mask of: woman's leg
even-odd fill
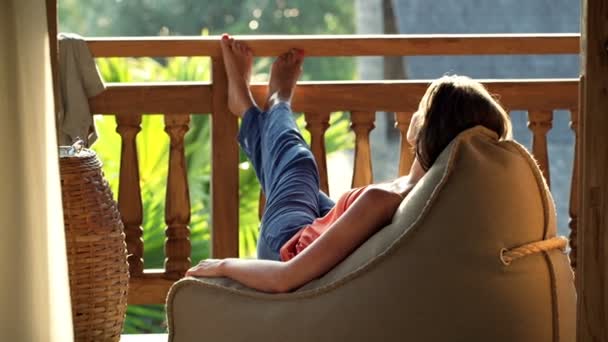
[[[258,257],[279,260],[279,248],[302,227],[309,224],[320,215],[319,201],[321,197],[324,211],[330,202],[320,194],[318,171],[312,154],[308,146],[304,141],[295,123],[289,105],[297,79],[301,70],[302,55],[292,51],[279,57],[272,66],[272,75],[269,87],[269,112],[261,112],[254,103],[248,85],[251,63],[251,52],[247,46],[224,36],[221,44],[228,77],[229,94],[228,103],[230,110],[244,117],[238,139],[244,151],[252,162],[267,199],[265,211],[263,215],[258,250]]]
[[[261,115],[259,108],[253,106],[244,113],[237,139],[243,151],[251,163],[261,186],[263,192],[265,192],[264,173],[262,166],[262,156],[261,151],[262,147],[260,141],[260,132],[262,128]]]
[[[310,224],[321,215],[320,201],[322,197],[319,187],[319,174],[313,154],[303,138],[295,122],[290,103],[297,80],[301,72],[303,53],[292,50],[278,57],[272,66],[269,88],[268,111],[259,114],[261,124],[260,137],[264,190],[266,197],[266,206],[262,218],[260,236],[258,243],[258,257],[278,260],[280,247],[303,227]],[[323,197],[324,212],[329,202]]]
[[[260,235],[258,242],[258,258],[265,259],[278,260],[280,247],[304,226],[311,224],[321,213],[319,206],[322,194],[319,189],[319,178],[316,164],[308,146],[302,137],[294,120],[293,115],[287,103],[281,102],[272,107],[268,112],[262,112],[256,107],[250,108],[244,115],[238,139],[243,150],[252,163],[266,197],[266,204],[262,217]],[[323,200],[323,206],[327,207],[328,200]]]
[[[296,125],[288,103],[282,102],[273,106],[270,111],[261,114],[265,123],[261,136],[262,152],[262,167],[264,171],[264,178],[266,201],[266,206],[262,218],[260,236],[258,246],[258,258],[278,260],[280,247],[303,227],[310,224],[321,215],[319,204],[320,191],[318,170],[312,153],[302,137]]]
[[[262,166],[262,158],[260,136],[260,132],[262,128],[262,112],[255,106],[247,110],[243,116],[239,133],[237,138],[242,149],[250,161],[254,169],[261,186],[263,193],[267,192],[264,179],[264,170]],[[335,202],[322,191],[319,191],[319,210],[320,216],[324,216],[335,206]]]

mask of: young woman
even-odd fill
[[[225,35],[220,42],[229,82],[228,97],[229,110],[243,118],[238,138],[241,147],[251,161],[267,200],[258,241],[258,259],[205,259],[187,272],[187,276],[229,277],[257,290],[268,292],[288,292],[326,273],[378,230],[389,223],[402,200],[431,166],[444,148],[461,132],[477,125],[482,125],[494,131],[502,138],[509,138],[511,133],[510,122],[506,113],[481,84],[462,76],[446,76],[432,83],[423,97],[410,125],[407,138],[414,147],[416,157],[409,175],[397,178],[393,181],[349,190],[335,204],[319,188],[319,175],[312,153],[299,132],[290,109],[290,102],[302,67],[303,51],[293,49],[278,57],[271,68],[267,102],[263,111],[256,106],[250,92],[249,81],[251,73],[252,53],[248,46]]]

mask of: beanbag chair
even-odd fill
[[[168,294],[167,309],[170,342],[198,341],[531,341],[575,341],[575,292],[569,260],[563,249],[566,241],[556,237],[556,218],[553,200],[535,161],[523,147],[512,141],[499,141],[495,133],[479,126],[463,132],[453,140],[396,211],[391,224],[380,230],[328,273],[293,292],[284,294],[263,294],[226,278],[186,278],[175,283]]]

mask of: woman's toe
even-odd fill
[[[289,64],[293,64],[294,60],[294,56],[293,49],[289,51],[287,59],[287,63]]]

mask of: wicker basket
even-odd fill
[[[122,222],[110,189],[101,171],[101,163],[94,152],[85,149],[75,155],[60,157],[60,168],[68,261],[70,287],[75,341],[119,341],[126,313],[128,282],[129,277],[125,242]]]

